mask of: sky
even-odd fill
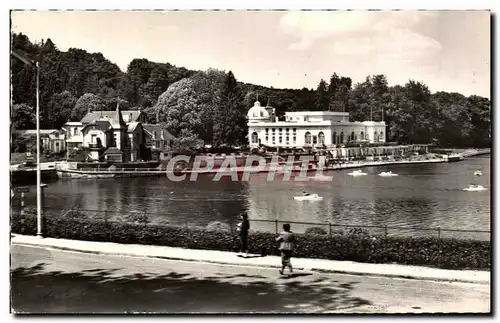
[[[124,71],[133,58],[145,58],[157,62],[165,62],[195,70],[214,68],[233,72],[239,81],[277,88],[316,88],[321,78],[328,81],[333,73],[352,78],[353,83],[363,82],[368,75],[385,74],[390,85],[405,84],[410,79],[424,82],[432,92],[443,91],[461,93],[468,96],[474,94],[490,98],[490,23],[491,15],[489,11],[321,11],[296,11],[41,11],[17,11],[11,13],[11,31],[25,34],[33,41],[50,38],[63,52],[73,47],[101,53]]]

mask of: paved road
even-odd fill
[[[367,277],[337,274],[304,273],[290,278],[281,278],[275,269],[210,264],[142,258],[122,257],[79,253],[25,246],[13,245],[11,249],[11,260],[12,278],[11,283],[12,307],[15,312],[46,313],[81,313],[85,312],[102,313],[146,312],[179,313],[193,312],[202,313],[243,313],[298,312],[307,313],[330,312],[350,312],[373,313],[398,312],[490,312],[490,286],[458,283],[429,282],[401,279]]]

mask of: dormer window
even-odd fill
[[[77,135],[78,128],[77,130],[76,126],[73,130],[74,130],[73,134],[76,135]]]

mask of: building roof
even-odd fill
[[[114,111],[96,111],[87,113],[82,119],[80,123],[85,124],[93,122],[93,121],[101,119],[101,117],[113,120],[117,120],[117,114],[116,110]],[[123,120],[123,116],[127,116],[127,120],[131,114],[132,117],[130,121],[129,119],[128,122],[136,122],[139,117],[141,113],[141,111],[137,110],[123,110],[125,111],[121,111],[121,116]]]
[[[162,130],[163,132],[163,139],[166,140],[173,140],[175,137],[167,130],[161,125],[159,124],[142,124],[144,130],[147,135],[151,138],[153,138],[153,133],[156,131],[157,134],[161,134]]]
[[[119,155],[123,154],[121,150],[116,147],[109,147],[104,153],[105,155],[116,154],[121,154]]]
[[[128,127],[127,131],[129,132],[133,132],[140,123],[138,122],[131,122],[128,125]]]
[[[25,136],[36,136],[37,132],[37,130],[30,129],[28,130],[18,130],[19,133]],[[47,135],[60,131],[57,129],[40,129],[40,134],[43,135]]]
[[[254,106],[250,108],[246,116],[250,119],[256,120],[260,120],[269,119],[270,115],[266,108],[261,106],[260,102],[259,101],[255,101]]]
[[[111,124],[109,120],[98,120],[96,121],[92,121],[94,122],[85,125],[82,129],[82,131],[88,127],[93,126],[97,126],[97,128],[104,132],[105,132],[111,128]]]
[[[349,116],[349,112],[345,112],[325,111],[291,111],[289,112],[285,112],[285,116],[288,115],[300,116],[304,115],[313,116]]]

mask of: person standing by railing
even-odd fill
[[[290,268],[289,269],[290,273],[293,273],[293,267],[292,269],[291,259],[295,245],[295,237],[293,233],[290,229],[290,224],[286,223],[287,224],[283,224],[283,230],[280,234],[276,239],[277,242],[280,242],[280,246],[279,249],[281,253],[281,257],[282,267],[279,272],[282,276],[286,267]]]
[[[239,233],[240,243],[240,254],[245,253],[246,256],[248,256],[248,231],[249,233],[250,226],[247,213],[243,213],[240,215],[242,220],[243,221],[238,224],[237,229]]]

